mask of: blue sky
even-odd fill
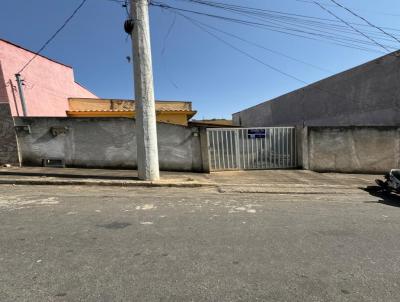
[[[183,18],[160,8],[151,7],[151,26],[156,98],[164,100],[184,100],[193,102],[193,107],[200,112],[195,118],[229,118],[233,113],[303,86],[300,82],[277,72],[219,41]],[[101,97],[108,98],[133,98],[132,65],[127,62],[126,57],[131,55],[131,44],[122,27],[126,14],[119,4],[106,0],[88,0],[87,4],[42,54],[74,67],[76,80]],[[378,52],[368,52],[245,26],[201,16],[191,16],[218,29],[233,34],[297,59],[311,63],[326,70],[322,70],[305,65],[253,46],[231,37],[218,34],[240,50],[268,64],[305,82],[310,83],[355,66],[380,56],[379,47],[367,47]],[[0,16],[0,37],[36,51],[63,22],[82,0],[39,0],[3,1]],[[375,24],[400,30],[400,5],[398,0],[337,0]],[[228,0],[218,0],[222,2],[332,19],[326,12],[306,0],[250,0],[246,1]],[[216,14],[226,13],[176,0],[157,0],[178,7]],[[347,21],[359,23],[362,22],[343,10],[333,6],[330,0],[318,0],[328,8]],[[242,16],[229,15],[238,19]],[[400,47],[394,41],[391,45]]]

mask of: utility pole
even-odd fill
[[[156,119],[153,78],[149,21],[148,0],[131,0],[131,18],[133,22],[132,38],[135,86],[136,128],[138,175],[140,179],[153,181],[159,179],[159,168],[157,138]]]
[[[27,110],[25,98],[23,88],[23,83],[22,85],[23,80],[21,80],[21,76],[19,73],[15,75],[16,77],[17,84],[20,98],[23,112],[23,116],[26,117],[27,115]]]

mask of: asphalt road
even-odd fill
[[[221,193],[214,189],[184,189],[14,186],[0,186],[0,301],[12,302],[23,301],[35,302],[54,301],[272,301],[400,301],[400,201],[384,197],[374,197],[365,192],[346,194],[273,194]]]

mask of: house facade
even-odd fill
[[[59,160],[67,166],[76,167],[137,168],[135,127],[136,103],[132,100],[101,99],[74,81],[73,68],[43,56],[35,56],[35,53],[7,41],[0,40],[0,164],[42,165],[50,159]],[[191,171],[202,171],[203,165],[200,138],[200,128],[188,126],[188,122],[196,113],[192,108],[192,102],[170,101],[156,101],[157,126],[159,147],[160,167],[166,170]],[[21,74],[27,112],[24,116],[15,74],[34,57],[36,57]]]
[[[73,97],[80,97],[97,98],[97,96],[79,84],[74,79],[74,73],[72,67],[66,65],[55,61],[44,56],[38,55],[21,74],[23,81],[23,90],[26,101],[27,112],[27,116],[35,116],[60,117],[65,116],[68,109],[68,98]],[[0,103],[8,103],[13,117],[23,116],[22,106],[18,90],[15,74],[19,72],[24,65],[35,56],[35,53],[22,47],[5,40],[0,39]]]
[[[38,55],[21,74],[23,82],[23,90],[27,111],[27,116],[42,117],[125,117],[134,118],[136,114],[135,102],[131,100],[101,99],[75,81],[73,68],[44,56]],[[11,42],[0,39],[0,103],[7,103],[10,107],[12,116],[17,117],[23,116],[22,105],[15,76],[25,64],[34,57],[35,53]],[[192,108],[192,102],[174,101],[156,101],[156,107],[157,121],[187,126],[189,121],[196,113]]]

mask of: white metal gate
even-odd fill
[[[274,169],[287,169],[297,167],[297,161],[296,132],[294,127],[275,127],[271,128],[223,128],[207,129],[208,149],[210,171],[237,170]]]

